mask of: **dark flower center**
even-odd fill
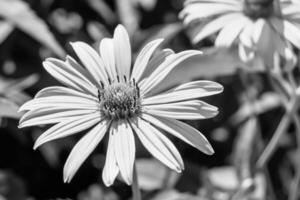
[[[109,85],[105,85],[101,82],[101,86],[98,90],[98,96],[100,103],[100,110],[103,115],[110,119],[123,119],[127,118],[132,117],[140,113],[141,109],[141,105],[139,88],[137,84],[134,80],[128,81],[120,82],[118,76],[116,81],[110,81]],[[123,79],[126,80],[126,78]]]
[[[257,20],[255,19],[262,18],[266,18],[270,17],[273,13],[274,8],[273,1],[274,0],[244,0],[244,8],[243,6],[244,14],[246,15],[252,19]]]

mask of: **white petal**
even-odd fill
[[[134,136],[131,128],[128,122],[124,120],[119,120],[117,124],[111,126],[114,130],[113,135],[114,133],[114,150],[115,156],[121,175],[125,182],[129,185],[131,185],[132,181],[133,173],[133,168],[135,157],[135,145]]]
[[[215,15],[220,15],[230,13],[237,12],[241,11],[242,6],[237,4],[235,5],[231,4],[215,3],[199,3],[197,4],[190,4],[186,5],[179,15],[180,18],[184,18],[184,24],[186,25],[191,23],[192,21],[217,16]]]
[[[204,135],[198,131],[198,130],[187,124],[177,120],[159,117],[155,117],[150,115],[144,114],[143,113],[142,118],[145,120],[162,129],[180,139],[190,145],[205,153],[209,155],[213,155],[214,151],[212,147]]]
[[[69,56],[67,56],[66,59],[66,63],[71,66],[84,76],[84,77],[94,85],[98,85],[99,83],[95,81],[95,80],[91,74],[73,58]]]
[[[194,82],[189,82],[181,85],[162,94],[157,95],[150,97],[145,98],[142,100],[142,104],[145,105],[154,104],[158,104],[174,102],[181,101],[198,98],[212,95],[220,93],[223,91],[223,86],[215,82],[209,81],[192,81]]]
[[[89,114],[91,115],[87,115],[78,117],[74,117],[67,120],[65,120],[53,126],[41,135],[39,137],[36,141],[34,145],[34,149],[36,149],[43,144],[50,141],[61,138],[78,133],[89,128],[93,126],[100,121],[100,117],[98,115],[94,114]]]
[[[166,58],[166,60],[158,66],[158,67],[147,79],[147,80],[140,84],[141,94],[143,96],[144,96],[161,82],[176,66],[185,60],[193,56],[200,55],[201,55],[201,51],[192,50],[188,50],[176,54],[172,54]]]
[[[193,43],[197,43],[203,39],[217,32],[233,20],[244,16],[239,13],[231,13],[219,17],[207,23],[201,30],[193,39]]]
[[[80,80],[82,80],[78,84],[82,85],[83,88],[90,93],[95,94],[95,85],[90,81],[91,79],[86,70],[79,65],[72,57],[68,56],[65,62],[62,61],[54,58],[49,58],[45,60],[53,63],[53,64],[57,66],[57,71],[64,74],[65,73],[67,73],[75,77]]]
[[[60,109],[58,108],[65,109],[69,108],[72,109],[79,109],[98,110],[99,106],[99,102],[100,101],[83,98],[76,96],[62,95],[58,95],[60,96],[52,96],[48,97],[36,98],[27,102],[20,107],[19,111],[31,110],[38,109],[46,109],[49,107],[56,109]]]
[[[100,113],[98,112],[93,111],[89,110],[71,110],[67,109],[63,110],[62,109],[58,109],[58,111],[54,108],[50,110],[48,109],[45,110],[43,109],[29,111],[22,116],[19,123],[20,123],[18,127],[21,128],[31,126],[49,124],[57,123],[74,117],[90,114],[95,114],[99,116],[100,118]]]
[[[230,47],[236,39],[241,32],[243,28],[247,26],[248,24],[252,25],[252,22],[246,17],[241,17],[232,21],[223,28],[219,33],[215,41],[215,45],[218,47]]]
[[[255,55],[255,51],[254,48],[249,48],[249,47],[244,45],[241,43],[240,42],[238,48],[239,52],[239,56],[243,62],[247,63],[248,62],[254,59]]]
[[[94,85],[89,84],[69,69],[68,68],[65,63],[61,61],[60,62],[56,62],[54,63],[52,59],[51,62],[47,60],[47,61],[42,62],[44,67],[47,71],[49,73],[55,78],[63,84],[76,90],[81,91],[86,93],[95,94],[96,88]]]
[[[141,50],[136,59],[131,76],[131,80],[133,78],[135,78],[136,83],[137,81],[138,83],[143,74],[148,64],[150,59],[154,52],[157,48],[163,41],[163,39],[157,39],[149,43]]]
[[[270,21],[272,25],[282,36],[288,40],[299,49],[300,47],[300,30],[298,25],[298,27],[286,20],[281,20],[276,18],[272,18]]]
[[[251,48],[253,46],[252,33],[253,35],[254,24],[253,22],[249,22],[244,28],[241,32],[239,36],[239,39],[242,44],[248,48]]]
[[[86,99],[94,101],[99,101],[97,96],[91,95],[75,90],[66,87],[56,86],[50,86],[52,87],[47,87],[41,90],[36,94],[34,98],[38,98],[56,96],[64,96],[69,95],[69,96],[86,98]]]
[[[106,69],[111,80],[115,79],[117,76],[115,60],[114,51],[114,45],[113,40],[108,38],[105,38],[101,40],[100,47],[100,54],[102,59],[104,63],[104,65]]]
[[[106,84],[108,84],[108,78],[103,62],[97,52],[91,47],[87,44],[83,42],[75,42],[71,44],[76,54],[84,65],[90,74],[94,79],[95,82],[98,83],[101,81]]]
[[[183,160],[182,159],[178,151],[171,141],[162,133],[157,129],[148,123],[143,120],[137,117],[136,121],[131,119],[130,120],[130,121],[135,132],[138,136],[140,140],[145,147],[152,155],[170,168],[178,172],[181,172],[184,168]]]
[[[115,57],[117,72],[121,79],[125,76],[128,78],[129,78],[131,65],[131,49],[130,42],[128,34],[126,30],[122,25],[118,25],[115,30],[113,39],[114,43],[114,47]]]
[[[114,182],[115,179],[119,172],[119,167],[118,169],[117,162],[115,157],[114,148],[115,144],[114,143],[114,138],[113,129],[110,129],[109,140],[107,148],[106,159],[102,174],[102,178],[104,183],[107,187],[111,186]]]
[[[281,5],[281,10],[283,18],[286,19],[293,21],[295,20],[295,21],[300,19],[300,15],[299,11],[300,9],[300,5],[299,3],[295,4],[297,3],[291,3],[289,4],[285,6],[286,5]]]
[[[81,138],[79,142],[75,145],[70,154],[65,164],[63,172],[64,172],[64,182],[70,182],[79,168],[82,164],[96,147],[102,139],[104,135],[107,130],[108,125],[106,120],[104,120],[96,126],[84,136]]]
[[[202,101],[196,100],[192,100],[190,101],[186,101],[173,103],[163,104],[159,104],[153,105],[143,106],[145,114],[146,113],[148,113],[154,115],[168,118],[179,119],[189,120],[202,119],[210,118],[216,116],[218,113],[218,108],[208,104]]]
[[[253,29],[253,41],[256,43],[258,43],[259,39],[260,39],[261,35],[263,32],[265,28],[266,27],[270,27],[266,25],[268,24],[267,23],[265,19],[258,19],[255,23]]]
[[[147,66],[141,78],[140,85],[141,83],[146,81],[147,77],[149,77],[157,67],[165,61],[167,57],[174,53],[175,52],[170,49],[162,49],[164,50],[160,51],[151,58],[148,65]]]

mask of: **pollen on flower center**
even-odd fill
[[[262,18],[266,18],[270,17],[273,13],[274,8],[273,1],[274,0],[244,0],[244,4],[243,11],[244,9],[244,14],[251,18],[255,20],[255,19]]]
[[[101,86],[98,90],[98,96],[100,103],[100,110],[102,114],[106,117],[110,119],[123,119],[135,116],[140,113],[141,108],[140,97],[139,87],[137,85],[134,80],[128,81],[120,82],[118,77],[116,81],[109,81],[109,85],[105,85],[101,82]]]

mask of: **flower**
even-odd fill
[[[128,184],[132,184],[133,170],[135,158],[135,135],[153,156],[172,169],[180,172],[184,167],[182,159],[177,149],[161,130],[168,132],[207,154],[213,154],[213,150],[206,138],[198,131],[192,127],[177,120],[203,119],[215,116],[218,112],[217,108],[195,98],[221,93],[223,89],[220,84],[209,81],[195,81],[186,83],[167,91],[157,94],[153,93],[153,89],[163,87],[161,83],[171,70],[184,60],[201,53],[197,50],[192,50],[175,53],[168,49],[152,54],[162,42],[160,38],[147,44],[138,55],[131,71],[131,49],[128,34],[123,26],[119,25],[115,30],[113,39],[105,38],[100,42],[100,56],[88,45],[82,42],[70,43],[85,68],[68,55],[65,62],[52,58],[46,60],[43,64],[45,69],[54,77],[67,87],[54,86],[46,88],[38,92],[34,99],[24,104],[19,110],[28,112],[20,120],[19,128],[45,124],[55,124],[40,136],[35,143],[34,149],[49,141],[78,133],[85,130],[90,129],[73,148],[64,166],[64,182],[70,182],[78,169],[103,138],[106,132],[109,136],[106,159],[102,175],[104,183],[108,186],[112,185],[119,172],[124,181]]]
[[[292,49],[292,45],[300,50],[300,3],[296,1],[284,0],[198,0],[186,0],[184,9],[180,12],[180,17],[184,19],[183,23],[186,25],[197,24],[194,29],[194,34],[192,41],[196,43],[213,34],[218,33],[215,42],[215,46],[220,47],[229,47],[233,45],[237,42],[239,45],[240,58],[244,61],[250,60],[258,55],[262,58],[266,65],[273,66],[275,54],[278,54],[288,61],[294,61],[295,57]]]

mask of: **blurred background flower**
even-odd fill
[[[234,0],[230,1],[218,0],[209,1],[205,0],[187,0],[183,9],[180,14],[180,18],[182,18],[184,25],[192,28],[191,38],[193,43],[197,43],[206,38],[217,34],[214,42],[216,47],[230,47],[235,45],[239,45],[239,50],[240,56],[243,61],[248,61],[257,56],[261,57],[266,65],[271,69],[274,65],[274,58],[275,54],[279,54],[287,64],[294,66],[297,58],[294,54],[293,47],[300,49],[300,34],[299,23],[300,3],[287,0]]]

